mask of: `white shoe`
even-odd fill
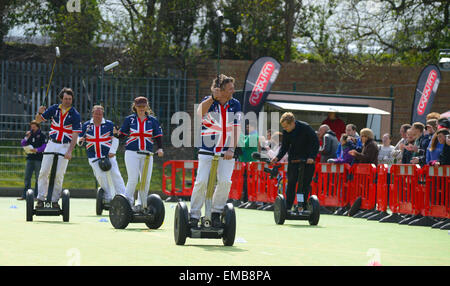
[[[132,207],[133,212],[142,212],[142,206],[140,205],[136,205]]]

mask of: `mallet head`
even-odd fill
[[[224,17],[222,12],[220,10],[216,10],[216,14],[219,19],[223,19],[223,17]]]
[[[59,47],[55,47],[55,49],[56,57],[59,58],[60,56],[60,52]]]
[[[111,69],[112,69],[120,64],[118,63],[120,62],[116,61],[104,67],[104,71],[106,72]]]

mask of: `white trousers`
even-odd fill
[[[42,200],[46,200],[49,184],[50,174],[53,162],[54,155],[43,155],[43,158],[40,171],[38,182],[38,194],[37,199]],[[56,171],[52,196],[51,201],[54,202],[58,202],[62,191],[63,180],[69,161],[63,157],[58,155],[58,161]],[[69,147],[70,143],[62,144],[58,144],[51,141],[48,141],[44,152],[55,152],[65,154]]]
[[[124,158],[128,176],[128,180],[126,185],[125,192],[127,198],[132,206],[134,205],[134,194],[139,181],[142,176],[146,155],[139,154],[135,151],[126,150]],[[144,199],[146,199],[149,191],[151,178],[152,174],[153,160],[153,155],[149,159],[148,170],[144,190]],[[142,205],[142,200],[140,192],[138,192],[138,198],[135,205]]]
[[[201,209],[205,201],[207,187],[213,156],[200,154],[198,156],[198,164],[197,175],[191,197],[191,208],[190,213],[191,217],[199,219],[201,216]],[[232,183],[231,178],[233,172],[235,161],[234,159],[228,160],[224,160],[222,156],[218,161],[217,174],[217,183],[212,200],[212,204],[211,211],[214,212],[221,213],[223,210],[229,195],[230,188]]]
[[[97,158],[89,158],[89,163],[91,166],[94,174],[100,186],[105,192],[105,201],[108,202],[112,200],[115,194],[125,194],[125,185],[119,169],[116,157],[109,158],[111,165],[111,169],[106,172],[100,169],[98,162],[100,161],[93,162]],[[108,175],[110,179],[113,186],[110,185]]]

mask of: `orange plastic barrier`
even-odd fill
[[[376,187],[377,185],[376,200],[376,207],[378,211],[385,212],[387,211],[388,203],[388,192],[390,187],[390,183],[388,186],[389,167],[385,164],[381,164],[377,166],[377,182]]]
[[[423,210],[422,215],[435,217],[450,218],[450,166],[439,166],[441,167],[424,166],[422,171],[422,175],[425,176],[424,199],[424,206]]]
[[[391,188],[389,193],[390,201],[390,207],[393,213],[397,213],[414,215],[418,215],[421,211],[423,207],[423,197],[422,186],[418,183],[422,173],[419,165],[407,164],[395,164],[391,166]]]
[[[196,172],[198,168],[198,160],[172,160],[170,161],[166,161],[163,165],[162,192],[170,196],[191,196],[196,176]],[[243,174],[245,166],[245,163],[239,162],[235,162],[235,164],[232,176],[232,185],[231,185],[229,198],[235,199],[239,200],[242,194],[243,182]],[[169,175],[166,175],[166,169],[169,169]]]
[[[348,204],[348,189],[349,185],[347,180],[349,172],[351,168],[349,164],[341,164],[319,163],[316,167],[316,172],[314,178],[317,178],[317,182],[312,183],[312,192],[310,193],[317,195],[319,201],[322,206],[343,207]]]
[[[192,191],[195,180],[196,171],[198,167],[198,160],[172,160],[164,162],[163,167],[162,190],[164,193],[170,196],[191,196]],[[166,175],[166,169],[170,168],[170,175]],[[186,174],[190,174],[190,178],[186,179]],[[180,182],[182,186],[177,187]]]
[[[358,197],[361,197],[361,209],[369,210],[375,208],[376,198],[376,166],[373,164],[354,164],[351,168],[351,180],[349,183],[349,204],[352,205]]]
[[[229,199],[240,200],[242,195],[244,180],[244,173],[246,166],[246,164],[242,162],[235,162],[235,164],[232,176],[232,183],[229,195]]]

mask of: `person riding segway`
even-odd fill
[[[100,105],[95,105],[92,109],[92,118],[83,124],[81,133],[78,141],[78,145],[85,144],[89,163],[100,186],[97,191],[96,210],[96,215],[101,215],[104,208],[108,211],[111,200],[116,194],[125,194],[125,185],[119,169],[115,154],[119,144],[119,140],[114,137],[114,122],[104,119],[104,108]]]
[[[314,130],[307,123],[295,119],[294,114],[287,112],[281,116],[280,122],[283,129],[283,138],[281,147],[277,155],[271,161],[271,163],[276,163],[288,152],[288,180],[286,192],[286,199],[282,194],[278,194],[277,198],[274,205],[274,219],[277,224],[283,224],[285,219],[302,220],[309,220],[310,225],[317,225],[320,215],[320,203],[315,195],[309,196],[310,186],[315,169],[315,161],[319,148],[319,140]],[[296,194],[297,192],[297,205],[292,209]],[[298,190],[296,193],[296,187],[298,181]]]
[[[215,79],[211,87],[212,95],[204,98],[199,106],[197,111],[202,120],[202,129],[201,133],[202,143],[198,153],[198,168],[191,199],[191,208],[190,213],[184,202],[178,202],[175,212],[174,235],[176,245],[184,245],[187,237],[194,238],[208,238],[217,239],[221,238],[225,246],[232,246],[234,242],[236,229],[236,219],[233,204],[227,202],[231,186],[231,178],[234,167],[234,153],[239,135],[241,105],[238,100],[233,98],[234,88],[234,79],[222,74]],[[201,208],[205,203],[205,215],[201,218]]]
[[[165,211],[164,205],[159,195],[155,194],[148,196],[153,166],[153,146],[156,141],[157,148],[156,154],[161,158],[164,153],[162,149],[162,130],[160,125],[149,106],[147,98],[143,97],[136,97],[132,105],[133,114],[126,117],[119,131],[119,137],[123,137],[127,138],[125,156],[125,161],[128,177],[125,194],[116,194],[110,205],[109,215],[111,223],[115,229],[125,229],[129,223],[144,223],[151,229],[156,229],[160,227],[164,221]],[[140,177],[138,196],[135,203],[134,194]]]
[[[68,204],[69,190],[62,191],[62,186],[64,177],[69,161],[72,157],[72,153],[77,141],[78,135],[81,131],[80,116],[79,112],[72,106],[74,98],[74,92],[69,88],[63,88],[60,92],[58,96],[62,104],[55,104],[46,109],[46,106],[40,106],[39,111],[35,118],[36,122],[40,123],[51,119],[51,124],[48,143],[45,149],[38,181],[39,189],[37,198],[36,209],[43,209],[48,207],[44,204],[44,200],[51,201],[51,208],[56,210],[60,209],[58,202],[63,192],[63,205],[66,205],[67,215],[62,219],[68,222]],[[53,215],[62,215],[61,211],[49,212]],[[64,158],[58,159],[61,154]],[[35,215],[40,215],[39,210]],[[54,169],[53,177],[51,174]]]

